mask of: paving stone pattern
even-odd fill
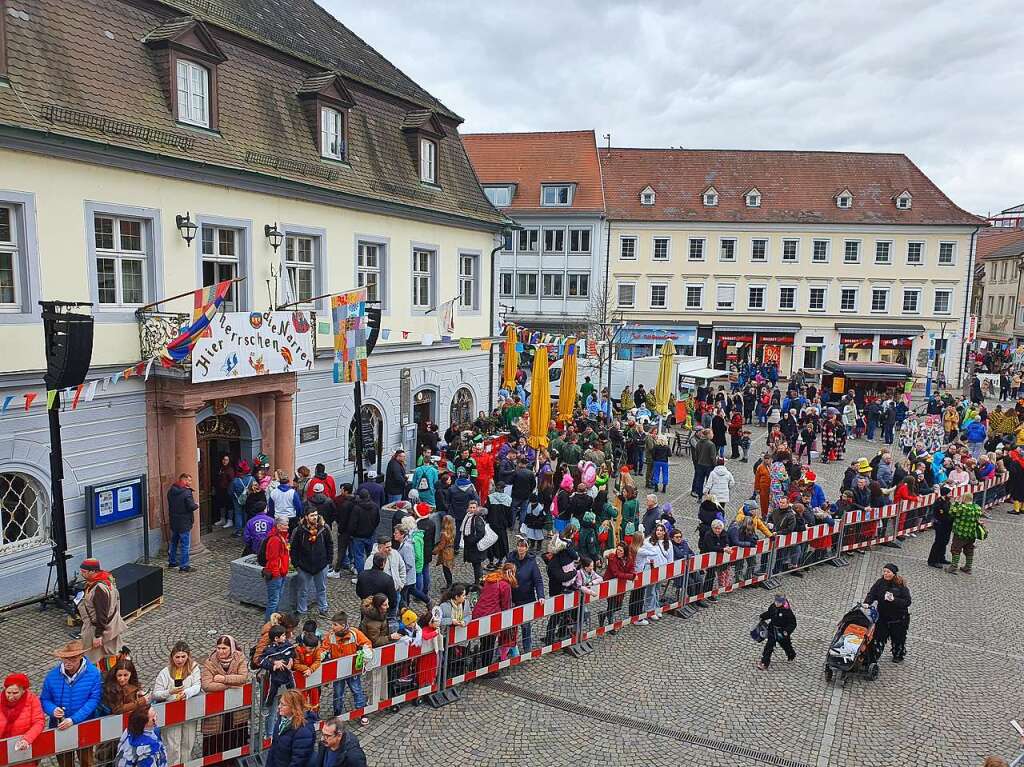
[[[994,509],[990,540],[979,544],[974,575],[948,575],[925,565],[931,532],[909,539],[902,550],[882,547],[850,557],[850,567],[817,566],[803,579],[785,576],[782,588],[794,605],[800,623],[794,639],[798,657],[791,665],[779,651],[768,673],[753,668],[760,649],[747,634],[771,596],[761,588],[739,590],[688,620],[667,617],[646,627],[633,626],[594,642],[594,652],[579,660],[557,653],[503,672],[495,679],[463,685],[463,700],[439,710],[411,705],[373,715],[370,724],[358,730],[372,765],[400,762],[502,765],[521,763],[647,765],[653,762],[744,767],[748,765],[970,766],[992,753],[1013,757],[1018,744],[1006,722],[1020,716],[1021,680],[1024,676],[1024,607],[1019,599],[1024,587],[1019,551],[1024,521]],[[242,547],[220,530],[203,538],[210,546],[191,575],[165,569],[165,605],[132,624],[125,639],[137,661],[144,684],[151,684],[174,642],[183,638],[204,656],[220,633],[231,632],[247,649],[262,626],[262,610],[230,602],[226,597],[229,564]],[[898,564],[914,596],[907,662],[896,666],[885,656],[879,681],[852,677],[841,690],[823,680],[824,652],[842,613],[864,594],[889,560]],[[30,607],[0,615],[0,672],[26,671],[36,687],[53,662],[48,650],[64,642],[69,632],[58,612]],[[689,496],[690,458],[673,458],[668,496],[688,536],[692,536],[697,502]],[[358,613],[354,587],[345,579],[328,581],[330,607]],[[751,494],[752,464],[728,461],[737,481],[730,508]],[[813,465],[830,498],[838,487],[845,464]],[[879,445],[852,440],[848,456],[872,455]],[[764,443],[764,431],[756,428],[752,460]],[[435,567],[434,597],[444,581]],[[471,569],[462,566],[458,575],[468,579]]]

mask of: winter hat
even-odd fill
[[[413,488],[408,491],[408,498],[410,503],[414,506],[420,499],[418,489]]]
[[[94,558],[88,558],[83,560],[80,566],[80,570],[92,572],[98,572],[102,569],[99,560]]]
[[[785,596],[781,594],[779,594],[774,597],[774,603],[780,606],[786,604],[787,600]]]
[[[427,504],[423,502],[419,502],[414,505],[414,511],[418,518],[424,518],[428,516],[432,511],[432,507]]]
[[[883,566],[883,569],[889,570],[894,574],[898,573],[899,569],[897,565],[893,563],[888,563]]]
[[[418,617],[416,613],[412,610],[407,608],[401,612],[400,617],[401,622],[407,627],[411,627],[416,624]]]
[[[250,465],[247,460],[241,459],[237,465],[237,469],[240,473],[247,474],[251,471]]]
[[[580,520],[576,518],[572,518],[568,523],[568,527],[569,527],[575,530],[580,530]]]
[[[869,461],[865,458],[860,458],[856,464],[856,468],[858,472],[863,474],[867,474],[871,472],[871,467]]]
[[[804,477],[805,480],[813,484],[816,480],[816,474],[812,471],[809,470],[805,472]]]
[[[583,522],[590,524],[596,524],[596,516],[593,511],[587,511],[583,516]]]
[[[947,496],[951,493],[951,489],[948,485],[943,485],[940,489],[940,494],[943,496]]]
[[[465,467],[458,467],[456,474],[457,478],[461,479],[467,477],[467,473]]]
[[[12,686],[17,686],[25,690],[30,689],[30,683],[28,678],[25,674],[19,673],[11,673],[4,680],[4,688]]]
[[[662,510],[661,508],[663,514],[672,514],[672,506],[670,502],[667,502],[662,505]]]
[[[603,487],[607,484],[609,477],[605,474],[601,474],[596,477],[595,484],[598,488]]]
[[[574,488],[573,479],[570,473],[566,473],[563,477],[560,483],[560,488],[567,491],[571,492]]]

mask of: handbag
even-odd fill
[[[980,541],[985,541],[988,537],[989,533],[985,525],[980,522],[976,522],[975,540]]]
[[[750,635],[753,640],[758,643],[765,641],[768,634],[768,627],[766,621],[761,621],[750,631]]]
[[[479,551],[485,551],[497,542],[498,538],[497,534],[485,520],[484,522],[484,533],[480,540],[476,544]]]

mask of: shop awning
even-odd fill
[[[835,326],[837,331],[841,333],[868,335],[878,334],[883,335],[896,335],[909,336],[920,335],[925,332],[925,327],[921,325],[881,325],[870,323],[841,323],[837,322]]]
[[[843,377],[853,380],[886,381],[904,381],[912,376],[912,371],[908,366],[894,363],[874,362],[826,361],[823,367],[824,373]]]
[[[680,378],[688,379],[712,379],[729,376],[729,371],[710,368],[700,368],[702,369],[689,370],[679,373]]]

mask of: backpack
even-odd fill
[[[260,543],[256,555],[258,564],[265,567],[267,564],[267,546],[270,536],[269,532],[268,534]]]

